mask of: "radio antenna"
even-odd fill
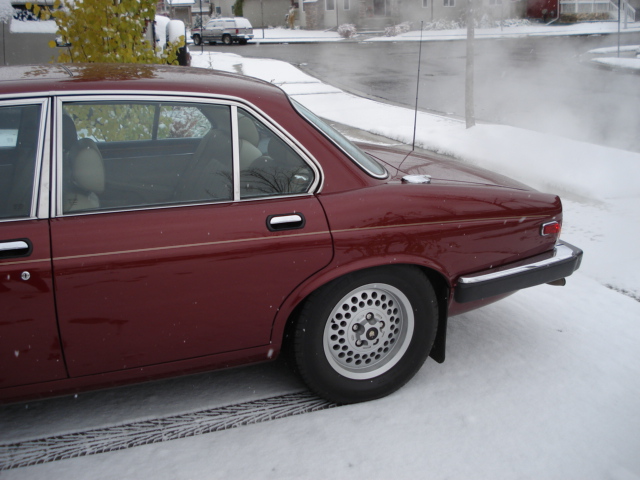
[[[424,21],[421,21],[420,26],[419,54],[418,59],[417,79],[415,104],[414,117],[413,140],[412,141],[412,153],[415,149],[416,136],[417,124],[418,104],[420,81],[420,77],[421,55],[422,44],[423,32],[423,27]]]

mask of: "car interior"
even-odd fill
[[[135,208],[154,205],[228,201],[233,199],[232,150],[230,107],[225,105],[145,103],[131,104],[83,103],[66,104],[63,119],[63,213],[101,209]],[[286,195],[306,192],[314,179],[313,171],[295,151],[259,120],[243,109],[238,109],[238,133],[241,198]]]
[[[28,217],[30,213],[33,193],[33,185],[36,159],[41,107],[40,105],[26,105],[0,107],[0,218]]]

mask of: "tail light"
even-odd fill
[[[541,226],[540,234],[543,236],[559,236],[561,229],[561,224],[556,221],[546,223]]]

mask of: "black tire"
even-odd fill
[[[248,42],[246,39],[242,39],[237,42],[241,45],[247,45],[247,41]]]
[[[193,37],[194,45],[198,46],[202,44],[202,41],[201,36],[196,34],[197,35],[193,35]]]
[[[397,390],[412,378],[427,358],[435,338],[438,322],[438,307],[435,292],[425,275],[417,267],[399,266],[374,268],[348,275],[332,282],[311,295],[302,307],[295,327],[293,350],[296,366],[305,383],[320,396],[340,404],[356,403],[383,397]]]
[[[225,45],[231,45],[232,43],[232,39],[230,35],[226,34],[222,36],[222,43]]]

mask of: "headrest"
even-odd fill
[[[259,133],[256,126],[254,122],[251,118],[245,116],[239,117],[238,123],[239,137],[241,140],[245,140],[256,146],[259,144],[260,138]]]
[[[74,184],[78,187],[89,192],[100,194],[104,192],[105,184],[105,175],[103,159],[99,150],[96,144],[92,139],[84,138],[79,140],[70,154],[72,161],[72,176]]]

